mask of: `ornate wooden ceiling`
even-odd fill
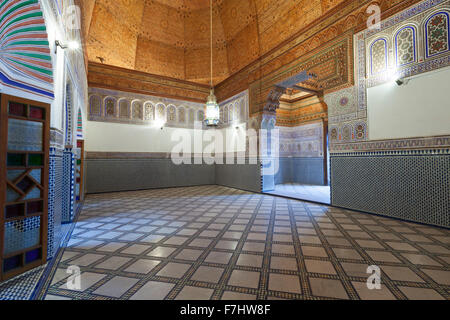
[[[82,8],[83,30],[89,61],[98,62],[102,58],[106,64],[149,73],[207,84],[209,80],[209,0],[84,0],[79,2]],[[279,45],[305,27],[318,20],[346,0],[213,0],[214,82],[218,83],[250,64]]]

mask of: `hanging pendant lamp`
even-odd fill
[[[214,94],[213,75],[213,42],[212,38],[213,28],[213,23],[212,0],[210,0],[210,51],[211,49],[210,56],[211,60],[210,61],[211,80],[210,85],[210,94],[207,99],[205,110],[205,124],[208,126],[218,126],[220,119],[220,115],[219,106],[217,103],[217,99]]]

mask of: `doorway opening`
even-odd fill
[[[331,204],[328,132],[328,121],[327,106],[323,99],[323,92],[317,89],[310,81],[294,85],[285,92],[280,99],[280,106],[277,110],[276,119],[276,126],[280,131],[279,154],[279,169],[274,178],[274,190],[264,190],[265,193],[326,204]]]

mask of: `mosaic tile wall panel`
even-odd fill
[[[62,200],[63,198],[62,194],[64,186],[64,174],[63,157],[58,157],[56,162],[55,179],[55,190],[54,195],[55,193],[55,232],[53,249],[53,256],[56,252],[58,250],[61,237],[62,224],[63,206]]]
[[[433,150],[428,153],[415,152],[393,155],[388,152],[368,155],[361,154],[337,155],[331,157],[332,205],[374,213],[407,220],[440,226],[450,227],[450,184],[449,180],[450,164],[450,153],[447,149],[444,154],[433,155]]]
[[[412,76],[442,68],[450,65],[450,52],[444,38],[448,41],[448,29],[445,25],[447,15],[450,11],[450,0],[425,0],[411,7],[382,22],[380,30],[366,30],[354,35],[355,51],[355,87],[345,89],[325,95],[324,99],[328,106],[330,146],[331,152],[344,152],[353,149],[353,144],[359,144],[358,149],[365,150],[369,145],[360,142],[369,141],[367,117],[367,88],[392,80],[393,75],[399,78]],[[427,44],[437,42],[438,53],[432,56],[427,53]],[[439,26],[435,32],[427,32],[430,28],[434,30],[429,24],[433,23]],[[379,42],[387,46],[385,50],[377,49]],[[386,142],[386,146],[390,145],[395,151],[396,147],[392,143]],[[414,143],[421,143],[420,138]],[[386,61],[384,65],[379,61]],[[434,17],[438,17],[435,22]]]
[[[59,246],[59,242],[61,235],[62,211],[62,200],[63,178],[63,152],[59,149],[51,148],[49,160],[50,161],[49,170],[49,185],[48,216],[48,244],[47,259],[51,259],[56,252]]]
[[[275,175],[275,184],[294,183],[306,184],[311,185],[324,185],[324,158],[303,158],[291,157],[289,158],[280,158],[279,167],[279,171]]]
[[[191,165],[184,164],[180,165],[175,165],[170,158],[166,159],[113,159],[104,158],[100,159],[88,159],[85,161],[86,165],[86,193],[110,192],[170,187],[214,184],[214,174],[215,166],[206,164],[198,165],[193,164]]]
[[[262,188],[261,165],[259,164],[248,164],[251,160],[245,159],[247,164],[243,165],[237,164],[229,165],[225,164],[221,165],[217,164],[215,166],[215,178],[214,183],[218,185],[256,192],[261,192]]]
[[[75,180],[74,176],[75,164],[75,158],[72,149],[66,149],[63,154],[63,177],[62,200],[62,222],[65,223],[73,221],[74,211],[74,188]]]
[[[279,153],[281,157],[313,157],[311,158],[323,157],[323,122],[314,123],[293,127],[277,127],[280,131],[280,151]]]
[[[445,67],[450,65],[450,41],[449,34],[450,0],[427,0],[383,22],[379,31],[369,30],[361,33],[366,50],[366,70],[367,86],[372,87],[391,80],[394,75],[399,78],[411,76]],[[383,68],[379,68],[380,54],[374,50],[378,43],[386,44],[385,57],[386,64]],[[364,59],[361,55],[358,59]]]
[[[350,87],[324,96],[324,99],[328,106],[329,136],[331,150],[333,150],[333,146],[338,143],[351,143],[361,141],[365,141],[368,139],[367,122],[367,113],[366,108],[362,109],[358,109],[358,96],[356,87]]]

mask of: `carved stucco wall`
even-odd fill
[[[450,158],[450,135],[424,137],[402,138],[387,140],[372,140],[368,133],[367,106],[367,88],[379,85],[395,79],[417,75],[449,66],[450,56],[448,49],[448,38],[439,46],[442,50],[434,55],[427,55],[426,43],[435,43],[434,37],[442,38],[442,34],[448,34],[448,26],[441,28],[440,32],[430,33],[425,38],[427,22],[441,12],[448,12],[450,2],[446,0],[426,0],[405,10],[382,22],[381,30],[366,30],[354,35],[355,53],[355,86],[324,95],[329,113],[329,129],[331,160],[331,196],[333,205],[412,221],[450,227],[448,183],[441,181],[448,181]],[[407,40],[400,48],[396,45],[396,38],[404,28],[408,28],[403,38]],[[430,108],[430,112],[437,111]],[[441,17],[447,17],[445,13]]]
[[[376,143],[370,143],[368,132],[367,113],[367,88],[391,81],[395,78],[402,78],[412,76],[450,66],[450,55],[448,37],[443,36],[446,40],[440,52],[427,57],[427,43],[434,43],[434,34],[439,36],[443,32],[449,32],[443,29],[439,32],[431,33],[426,31],[430,19],[440,13],[444,18],[450,11],[450,1],[436,0],[426,0],[382,22],[381,30],[366,30],[354,35],[355,49],[355,86],[336,91],[325,95],[324,99],[328,106],[330,143],[332,152],[338,152],[394,149],[408,147],[440,147],[449,145],[449,138],[442,137],[434,139],[424,139],[420,138],[391,141],[380,141]],[[407,37],[411,42],[400,44],[395,41],[404,29],[413,30]],[[383,44],[380,50],[374,49],[378,42]],[[380,61],[384,61],[385,65],[380,67]],[[376,57],[383,53],[383,58]],[[404,51],[400,50],[401,45]],[[428,33],[428,38],[424,37]]]
[[[280,157],[297,157],[316,158],[323,157],[324,153],[323,142],[323,122],[316,122],[314,123],[305,124],[294,127],[277,127],[280,131]]]

